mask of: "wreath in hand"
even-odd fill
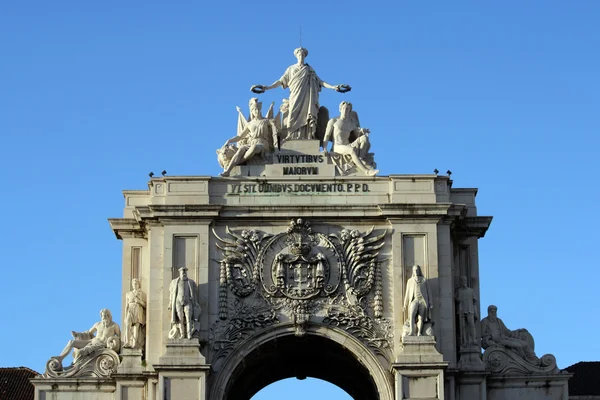
[[[251,90],[253,93],[260,94],[264,93],[266,90],[264,85],[253,85],[251,88]]]
[[[344,84],[340,85],[339,84],[336,88],[336,91],[341,93],[345,93],[351,91],[351,86]]]

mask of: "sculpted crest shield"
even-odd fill
[[[269,295],[277,297],[282,296],[292,299],[299,300],[309,299],[319,295],[329,295],[335,292],[339,285],[341,274],[341,257],[333,243],[325,235],[313,232],[308,221],[297,219],[292,221],[288,230],[269,239],[258,255],[258,264],[261,269],[261,279],[263,288]]]

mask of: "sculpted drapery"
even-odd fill
[[[279,80],[285,90],[288,86],[290,90],[289,103],[289,112],[287,120],[287,130],[291,133],[299,130],[303,127],[312,123],[316,124],[319,108],[319,93],[323,85],[323,81],[319,78],[313,68],[307,64],[300,65],[294,64],[287,68],[285,72]]]

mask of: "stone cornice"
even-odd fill
[[[137,206],[133,212],[134,218],[108,219],[118,239],[137,237],[146,237],[146,224],[177,224],[192,221],[211,220],[216,218],[255,219],[269,219],[278,220],[291,216],[309,218],[325,218],[330,219],[354,217],[369,221],[378,220],[401,220],[437,222],[441,220],[449,220],[463,232],[468,228],[469,232],[484,229],[480,234],[484,234],[489,224],[477,217],[465,218],[466,212],[465,206],[448,203],[430,203],[422,204],[404,203],[398,204],[338,205],[301,206],[295,205],[280,205],[274,206],[264,205],[242,206],[202,205],[157,205]],[[466,225],[462,222],[458,223],[457,219],[461,221],[468,221]]]
[[[111,227],[117,238],[117,239],[121,240],[125,238],[146,238],[146,231],[143,226],[143,224],[140,224],[136,219],[128,218],[109,218],[108,221]]]
[[[377,206],[379,208],[381,215],[385,217],[389,220],[402,219],[439,220],[449,215],[449,213],[452,209],[452,203],[446,203],[416,204],[412,203],[396,203],[392,204],[381,204]]]
[[[202,219],[218,217],[223,206],[217,205],[199,205],[188,204],[184,205],[156,205],[140,206],[136,207],[133,213],[136,219],[143,221],[150,219],[158,220],[163,218],[176,219]]]
[[[468,237],[472,237],[483,238],[489,227],[492,221],[493,217],[489,216],[478,216],[476,217],[466,217],[455,220],[453,227],[453,231],[456,236]]]

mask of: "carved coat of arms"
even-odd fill
[[[325,234],[313,231],[309,221],[298,218],[291,221],[287,230],[274,235],[254,230],[233,231],[225,227],[226,236],[222,239],[213,231],[224,257],[220,261],[220,293],[219,316],[221,320],[230,320],[229,324],[219,325],[223,331],[215,332],[214,337],[220,343],[218,353],[255,329],[279,322],[279,309],[294,322],[297,337],[304,335],[309,319],[319,313],[318,320],[325,324],[337,326],[351,332],[362,339],[377,351],[388,347],[390,331],[388,321],[383,320],[382,280],[378,257],[386,232],[374,234],[372,229],[365,233],[343,229],[336,234]],[[233,309],[228,301],[228,291],[236,296]]]

